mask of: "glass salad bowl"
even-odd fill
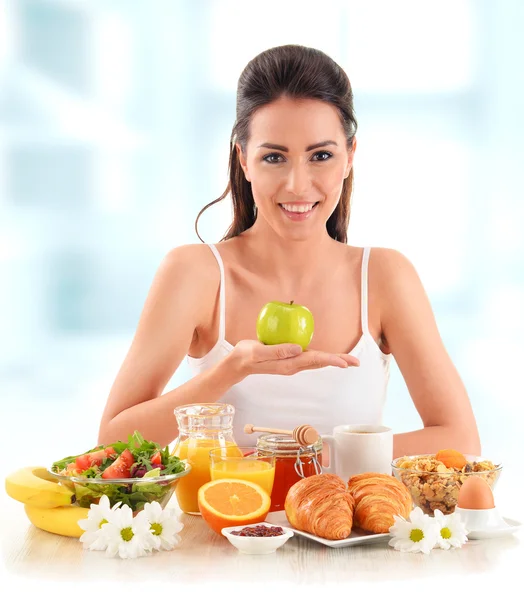
[[[139,512],[146,503],[156,501],[164,508],[171,498],[181,478],[185,477],[191,470],[191,466],[182,460],[185,467],[184,471],[178,473],[138,477],[115,479],[107,479],[59,474],[48,468],[48,472],[62,484],[72,490],[75,496],[75,504],[82,507],[89,508],[91,504],[98,504],[100,497],[104,495],[108,497],[111,507],[119,502],[130,507],[134,513]]]
[[[162,448],[155,442],[147,440],[136,430],[126,441],[118,441],[112,444],[98,446],[82,454],[66,457],[53,463],[48,472],[63,485],[70,489],[74,494],[74,504],[88,509],[93,504],[97,504],[102,496],[107,496],[111,507],[118,503],[129,506],[134,513],[141,511],[145,504],[156,501],[164,508],[172,496],[180,480],[191,472],[191,467],[186,460],[180,460],[178,456],[171,454],[168,447]]]

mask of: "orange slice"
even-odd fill
[[[270,509],[271,499],[269,494],[259,485],[249,481],[236,479],[219,479],[207,483],[200,487],[198,493],[198,504],[201,515],[205,522],[217,533],[221,533],[223,527],[242,526],[264,521]]]

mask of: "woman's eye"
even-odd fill
[[[264,161],[270,164],[275,164],[282,161],[277,159],[283,158],[281,154],[273,153],[263,157]],[[331,153],[326,151],[320,151],[316,153],[315,152],[314,157],[321,157],[315,159],[314,162],[324,162],[333,156]]]
[[[317,162],[324,162],[329,159],[332,155],[332,154],[326,151],[321,151],[314,154],[316,155],[313,156],[322,156],[326,157],[319,160],[315,161]]]
[[[280,158],[281,156],[281,155],[274,153],[262,157],[264,161],[270,163],[268,164],[273,164],[279,162],[276,160],[269,160],[275,158]]]

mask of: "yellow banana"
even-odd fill
[[[37,507],[48,508],[71,505],[75,500],[73,490],[61,484],[44,468],[46,467],[27,467],[17,470],[6,477],[5,482],[5,488],[8,495],[17,501]]]
[[[33,506],[26,504],[24,508],[27,515],[32,524],[41,529],[56,534],[78,538],[85,532],[78,525],[79,519],[87,519],[89,509],[76,506],[67,506],[51,508],[44,508]]]

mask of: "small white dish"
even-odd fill
[[[459,515],[466,528],[471,531],[480,530],[496,529],[507,526],[506,525],[497,508],[485,509],[469,509],[461,508],[457,506],[454,512]]]
[[[238,549],[241,553],[248,554],[269,554],[274,552],[288,541],[294,534],[292,530],[286,527],[282,527],[283,534],[277,536],[267,537],[252,537],[235,535],[231,532],[241,530],[245,527],[254,527],[262,525],[269,527],[275,527],[274,524],[267,522],[262,522],[251,525],[228,527],[221,530],[222,534],[228,539],[230,543]]]
[[[521,523],[515,520],[503,517],[503,524],[496,528],[470,531],[467,535],[469,540],[475,540],[495,538],[501,537],[513,534],[521,527]]]
[[[517,521],[502,517],[497,508],[487,509],[467,509],[456,507],[454,512],[459,515],[469,533],[467,535],[468,539],[484,539],[504,536],[514,533],[522,525]]]

